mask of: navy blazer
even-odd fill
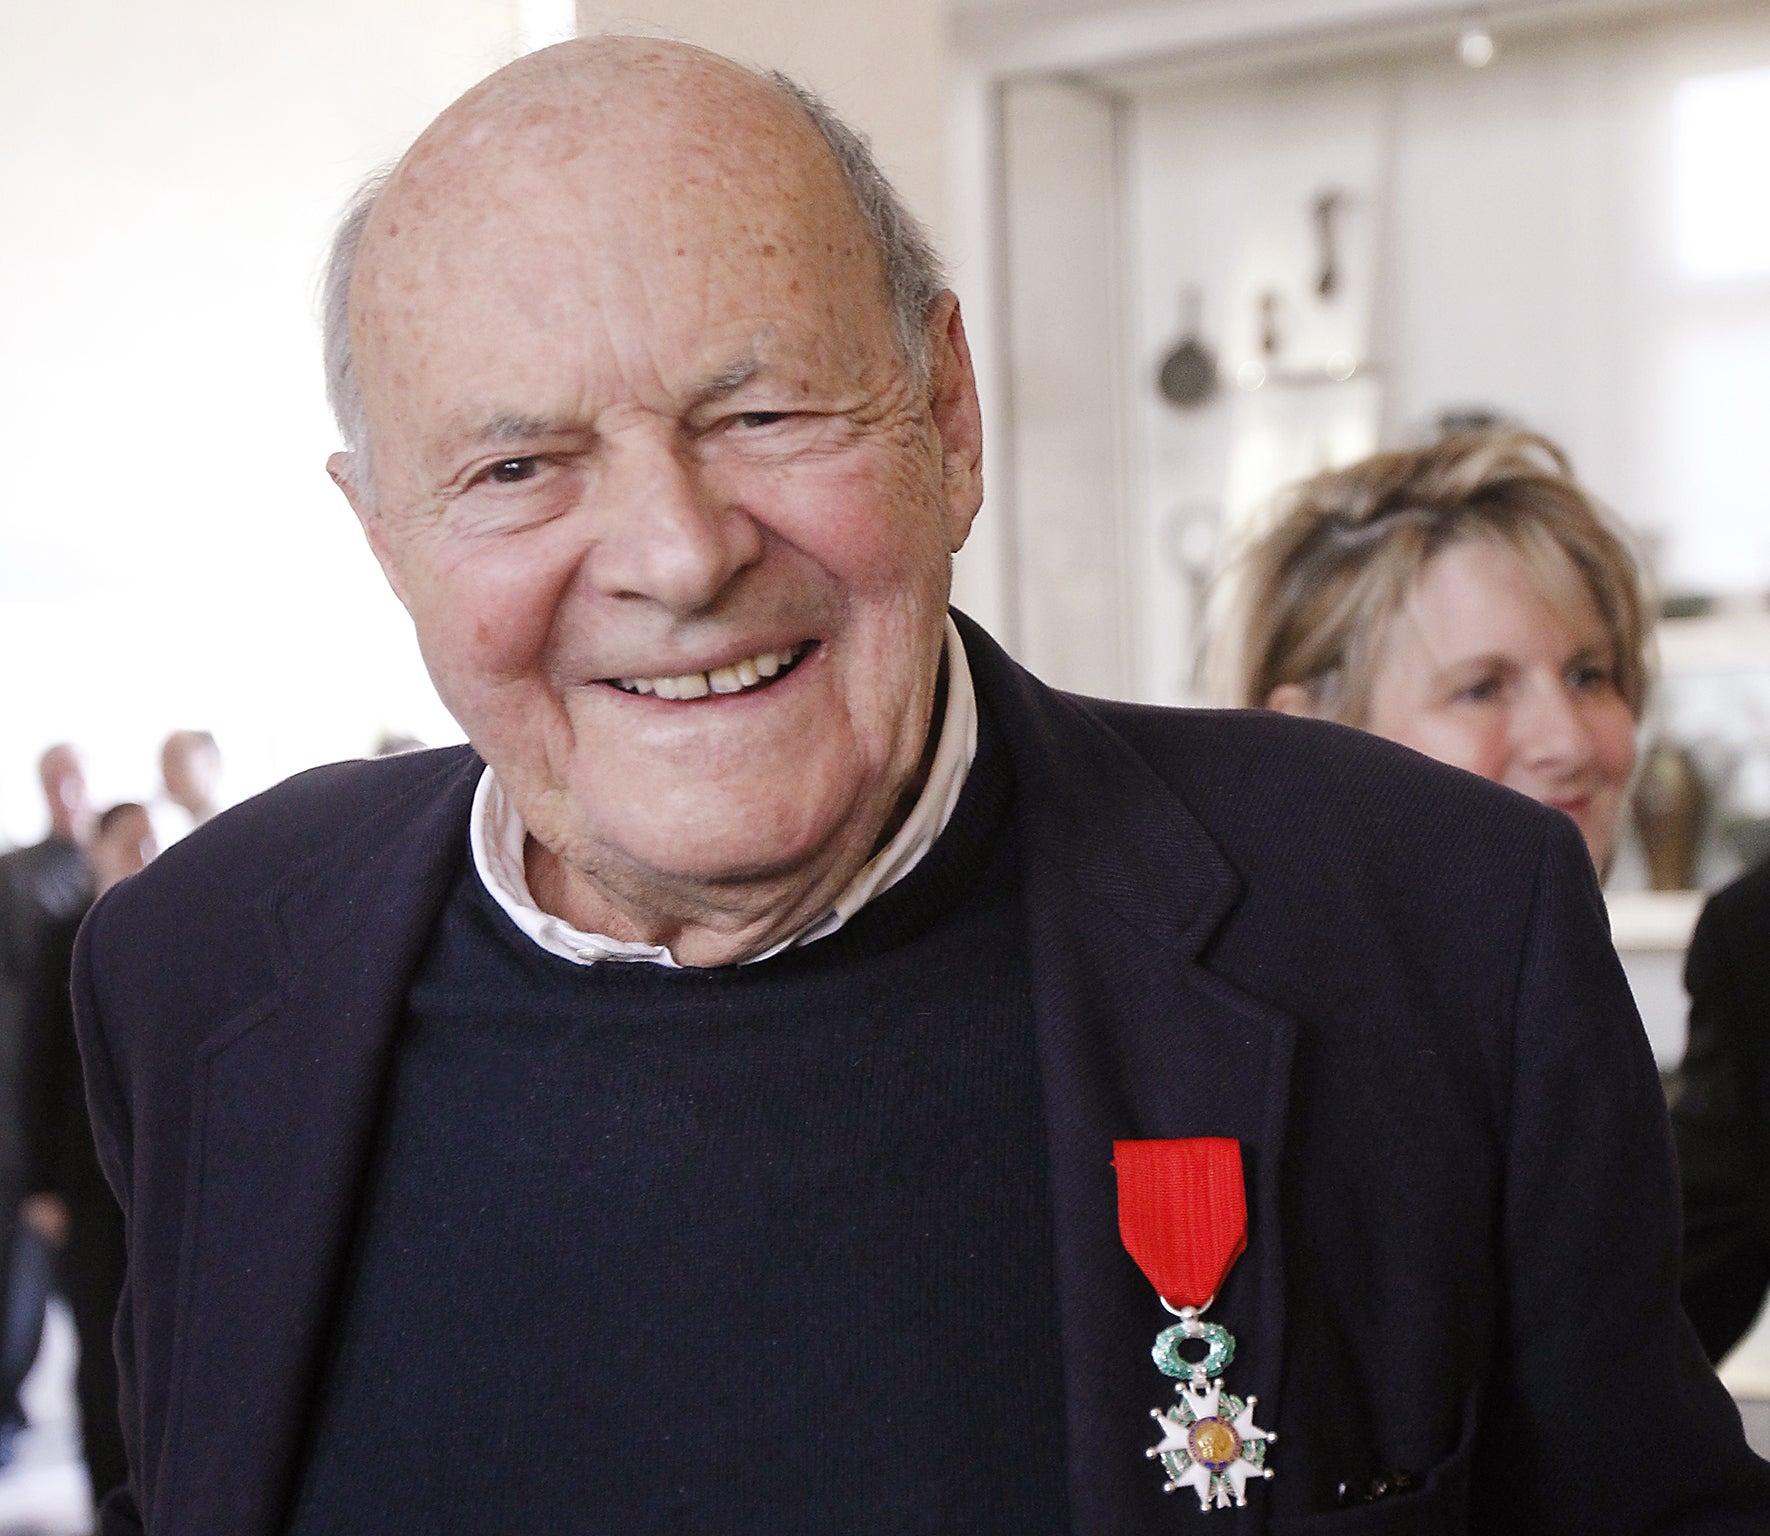
[[[1611,946],[1588,857],[1571,821],[1506,791],[1356,732],[1254,712],[1178,712],[1073,698],[1045,688],[963,624],[980,699],[1002,728],[1016,777],[1023,891],[1053,1200],[1073,1530],[1086,1536],[1182,1530],[1276,1533],[1770,1531],[1770,1480],[1677,1308],[1677,1200],[1659,1080]],[[459,749],[316,769],[210,823],[100,902],[81,936],[74,987],[101,1157],[128,1216],[131,1276],[117,1328],[133,1486],[105,1508],[103,1530],[187,1536],[271,1536],[283,1525],[407,984],[462,857],[478,758]],[[1117,1236],[1113,1139],[1198,1135],[1239,1137],[1247,1172],[1250,1242],[1211,1311],[1239,1340],[1230,1389],[1258,1395],[1277,1477],[1254,1485],[1247,1508],[1202,1514],[1190,1493],[1161,1494],[1149,1409],[1174,1401],[1148,1350],[1167,1317]],[[1358,1492],[1397,1468],[1419,1485],[1363,1507],[1336,1507],[1341,1483]]]

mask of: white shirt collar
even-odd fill
[[[977,714],[974,687],[962,641],[950,616],[946,620],[947,691],[936,752],[926,784],[910,814],[889,843],[862,868],[827,912],[796,933],[742,963],[751,963],[833,934],[869,901],[905,877],[919,863],[950,820],[976,752]],[[536,906],[526,880],[524,853],[527,834],[518,813],[488,766],[477,785],[470,816],[470,846],[476,872],[496,902],[522,932],[546,951],[584,966],[606,960],[643,961],[678,969],[678,963],[666,946],[624,941],[579,930]]]

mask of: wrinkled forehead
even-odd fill
[[[886,297],[880,260],[834,157],[804,113],[773,87],[740,71],[708,67],[691,73],[643,71],[612,88],[465,102],[433,127],[396,172],[369,222],[352,291],[352,329],[367,390],[378,373],[400,370],[380,354],[431,349],[475,322],[540,331],[581,323],[591,310],[610,331],[648,330],[666,310],[681,335],[686,304],[703,303],[709,322],[745,309],[778,314],[784,301],[838,332],[846,309]]]

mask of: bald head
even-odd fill
[[[888,304],[899,348],[918,386],[927,382],[926,322],[944,286],[944,274],[926,234],[879,169],[863,136],[843,123],[816,95],[779,73],[765,76],[687,44],[609,36],[566,43],[525,56],[481,83],[442,114],[395,167],[366,181],[342,219],[326,272],[324,325],[328,394],[351,462],[366,463],[369,434],[358,356],[365,316],[359,269],[398,259],[377,245],[420,247],[417,226],[453,201],[484,200],[493,216],[481,223],[479,238],[500,244],[495,212],[509,201],[511,173],[522,169],[558,179],[610,178],[600,216],[633,215],[632,191],[639,188],[653,213],[693,220],[697,195],[713,189],[728,200],[818,199],[839,205],[870,248],[874,282]],[[367,494],[366,475],[357,474],[358,492]],[[593,238],[594,228],[570,233]]]
[[[215,737],[209,731],[184,729],[172,732],[163,742],[161,754],[162,778],[168,797],[190,814],[193,824],[200,824],[214,815],[219,808],[218,795],[222,764],[220,749]]]
[[[48,748],[39,759],[39,778],[49,812],[52,834],[83,843],[91,830],[92,818],[82,756],[74,746],[62,742]]]

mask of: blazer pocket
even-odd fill
[[[1307,1515],[1275,1517],[1269,1524],[1270,1536],[1470,1536],[1470,1469],[1476,1435],[1480,1389],[1475,1388],[1466,1399],[1459,1442],[1451,1454],[1427,1472],[1418,1490],[1394,1494],[1371,1503]]]

